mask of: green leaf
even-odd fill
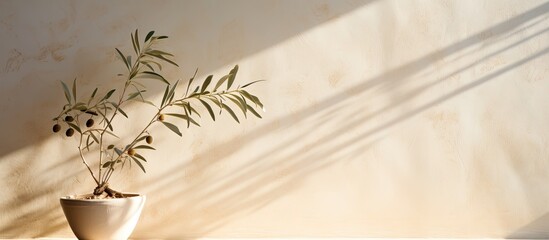
[[[129,65],[130,67],[132,65],[132,61],[131,60],[132,56],[131,55],[127,55],[129,56],[126,56],[127,62]]]
[[[144,59],[146,60],[141,60],[140,63],[147,64],[152,63],[157,66],[158,69],[161,70],[162,70],[162,65],[159,63],[150,59]],[[151,66],[150,68],[152,68]],[[154,72],[154,69],[153,70]]]
[[[145,149],[156,150],[156,149],[150,146],[146,145],[140,145],[133,148],[136,149]]]
[[[207,88],[211,81],[213,77],[213,75],[209,75],[205,80],[203,84],[202,85],[201,92],[204,92]]]
[[[128,115],[115,103],[111,101],[107,102],[109,103],[118,110],[121,114],[127,118],[128,118]]]
[[[251,85],[259,82],[265,81],[267,80],[257,80],[246,84],[241,87],[241,88],[245,88]]]
[[[150,31],[146,36],[145,40],[144,41],[145,43],[153,36],[154,32],[155,31]]]
[[[246,105],[248,110],[253,113],[256,117],[261,118],[262,118],[261,115],[256,112],[254,108],[249,105]]]
[[[227,89],[229,89],[232,85],[236,77],[237,71],[238,73],[238,67],[239,69],[238,65],[234,65],[236,66],[230,71],[228,81]]]
[[[145,174],[146,172],[144,166],[143,167],[142,163],[132,156],[132,160],[134,160],[134,161],[141,169]]]
[[[148,67],[151,71],[156,71],[154,69],[148,62],[144,61],[140,61],[140,63],[141,63]]]
[[[216,98],[212,96],[206,96],[206,98],[210,100],[214,103],[220,108],[222,107],[221,104],[221,102]]]
[[[190,113],[191,116],[193,112],[194,113],[197,114],[200,118],[201,116],[201,114],[193,107],[192,106],[190,103],[187,103],[187,107]]]
[[[107,168],[111,166],[113,162],[109,161],[105,162],[102,166],[102,168]]]
[[[76,77],[73,82],[72,89],[72,93],[74,101],[74,102],[78,101],[76,100],[77,96],[76,94],[77,92],[76,87],[77,89],[76,82]]]
[[[115,48],[118,53],[120,57],[124,62],[128,70],[130,70],[130,66],[126,59],[126,58],[118,48]]]
[[[90,97],[88,101],[88,105],[89,105],[95,96],[97,92],[98,88],[95,88]]]
[[[133,47],[134,48],[134,52],[137,54],[139,53],[138,48],[137,50],[136,39],[134,37],[133,33],[130,33]]]
[[[147,77],[153,79],[160,80],[165,83],[169,85],[169,82],[161,75],[157,73],[149,71],[144,71],[137,75],[136,78],[140,78]]]
[[[135,40],[137,47],[138,51],[140,51],[139,37],[138,33],[138,29],[136,29],[135,34]]]
[[[90,132],[90,135],[96,143],[99,143],[99,139],[92,133],[94,132]]]
[[[127,101],[135,98],[140,95],[140,92],[136,92],[129,94],[127,99],[125,100]]]
[[[129,79],[132,80],[133,80],[138,73],[139,73],[139,69],[137,68],[132,68],[130,72]]]
[[[151,56],[155,58],[160,59],[176,66],[178,66],[178,64],[177,64],[173,61],[165,57],[164,56],[154,52],[146,52],[145,55]]]
[[[192,83],[195,78],[198,71],[198,67],[195,71],[194,75],[192,76],[194,77],[191,77],[188,83],[188,84],[185,95],[186,97],[188,93],[188,91]]]
[[[179,80],[177,80],[170,90],[168,96],[166,104],[167,102],[167,104],[172,102],[173,98],[175,94],[175,90],[179,82]]]
[[[127,118],[129,118],[127,114],[120,108],[118,108],[118,110],[121,114]]]
[[[213,92],[214,92],[229,78],[230,74],[229,74],[227,75],[226,75],[219,79],[215,87],[214,88]]]
[[[94,116],[98,116],[97,112],[89,110],[86,110],[85,113],[90,114]]]
[[[164,55],[173,57],[174,55],[170,53],[165,52],[160,50],[152,50],[147,52],[153,55],[158,55],[162,56]]]
[[[209,113],[213,121],[215,121],[215,116],[211,107],[207,102],[201,99],[198,100],[205,106],[205,107]]]
[[[167,104],[171,103],[174,97],[175,93],[173,92],[172,91],[169,95],[169,100],[168,98]]]
[[[241,89],[239,92],[254,103],[262,108],[263,108],[263,105],[260,100],[256,96],[252,95],[246,91]]]
[[[157,58],[161,59],[169,63],[178,67],[179,67],[178,64],[171,60],[166,58],[165,57],[160,55],[161,56],[157,56]]]
[[[110,98],[115,91],[117,89],[111,89],[102,99],[101,101],[106,99]]]
[[[175,133],[180,136],[182,136],[182,134],[179,130],[178,127],[170,123],[166,122],[162,122],[164,125]]]
[[[230,114],[235,120],[236,121],[239,123],[240,123],[236,115],[230,107],[223,103],[221,103],[223,109],[227,110]]]
[[[93,92],[92,93],[91,98],[94,98],[97,92],[98,88],[95,88]]]
[[[62,80],[61,83],[62,84],[65,96],[69,104],[72,104],[72,98],[68,87]]]
[[[192,118],[187,115],[181,114],[171,113],[167,113],[164,115],[167,115],[177,117],[185,120],[194,124],[195,124],[195,125],[200,127],[200,125]],[[187,111],[186,109],[185,111]]]
[[[74,109],[78,110],[83,111],[87,110],[87,107],[85,103],[79,102],[77,103],[71,108]]]
[[[145,162],[147,162],[147,160],[142,156],[140,154],[136,153],[135,155],[134,153],[134,157],[135,157]]]
[[[167,85],[165,89],[161,103],[161,105],[159,106],[163,107],[166,102],[167,98],[168,98],[169,90],[169,85]]]
[[[139,39],[138,33],[138,29],[136,29],[135,34],[136,35],[132,34],[131,33],[132,40],[132,44],[134,48],[134,50],[137,56],[138,55],[139,55],[140,50]]]
[[[246,114],[246,110],[247,110],[245,106],[245,103],[242,103],[240,97],[232,96],[234,95],[230,95],[228,96],[227,97],[227,98],[237,105],[242,111],[244,113],[245,117],[247,117]]]

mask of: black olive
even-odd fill
[[[74,130],[71,128],[70,128],[66,130],[66,135],[67,137],[71,137],[74,133]]]
[[[65,119],[66,122],[70,122],[74,121],[74,118],[71,116],[66,116]]]
[[[150,144],[153,142],[153,137],[149,135],[149,136],[146,137],[146,141],[149,145]]]
[[[55,132],[55,133],[60,131],[61,130],[61,126],[59,124],[55,124],[53,127],[53,132]]]
[[[86,125],[88,128],[93,126],[94,124],[94,120],[93,119],[89,119],[86,121]]]

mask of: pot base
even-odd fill
[[[136,225],[147,197],[136,194],[126,194],[127,198],[103,199],[80,199],[88,195],[69,196],[60,198],[60,202],[66,218],[73,232],[78,239],[128,239]]]

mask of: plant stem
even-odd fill
[[[93,173],[93,172],[88,164],[85,159],[83,155],[83,153],[81,147],[81,146],[78,147],[80,155],[80,156],[83,162],[92,176],[95,182],[99,185],[99,181],[98,180]]]
[[[139,61],[143,56],[143,49],[148,49],[150,46],[150,42],[146,47],[142,48],[139,54],[132,67],[128,71],[128,78],[125,82],[125,84],[116,107],[110,119],[107,124],[102,130],[100,134],[100,139],[99,146],[100,150],[99,169],[99,178],[101,179],[103,161],[102,157],[103,153],[103,137],[109,125],[112,121],[118,112],[121,105],[124,101],[123,101],[125,93],[129,85],[132,78],[132,75],[135,76],[134,72],[139,72]],[[110,177],[109,173],[105,173],[104,181],[97,183],[100,185],[106,183]]]
[[[100,180],[101,178],[102,167],[103,163],[102,158],[103,136],[106,131],[108,124],[112,122],[123,102],[123,98],[133,76],[137,75],[139,71],[139,66],[140,60],[144,55],[143,51],[150,47],[151,43],[149,42],[145,47],[141,49],[139,55],[131,68],[128,73],[128,78],[125,83],[123,90],[116,107],[110,119],[105,126],[101,132],[100,137],[100,143],[99,143],[101,154],[100,153],[99,175]],[[104,176],[101,184],[108,182],[112,173],[112,165]],[[114,161],[118,160],[121,155],[119,155]],[[147,129],[145,129],[141,134]],[[149,125],[153,123],[151,122]],[[127,149],[124,150],[127,151]]]
[[[79,145],[78,148],[80,157],[90,173],[92,177],[96,183],[97,184],[99,184],[98,178],[96,178],[92,170],[89,165],[85,159],[84,155],[83,154],[82,147],[83,133],[80,133]],[[76,119],[77,123],[78,121],[78,116]]]

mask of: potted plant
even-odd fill
[[[188,129],[191,125],[200,126],[197,119],[201,117],[200,109],[215,121],[216,115],[226,112],[236,121],[240,121],[234,109],[238,109],[245,116],[252,115],[262,118],[256,109],[263,109],[263,105],[259,98],[249,92],[248,87],[260,81],[255,81],[239,86],[235,85],[235,80],[238,69],[238,64],[226,75],[214,82],[212,74],[196,85],[195,79],[197,72],[189,80],[182,95],[178,93],[178,82],[171,84],[160,72],[164,63],[179,66],[174,62],[172,54],[156,48],[159,42],[169,37],[155,35],[154,31],[149,32],[141,43],[138,30],[131,34],[134,54],[126,55],[116,48],[116,52],[125,66],[126,74],[118,74],[126,80],[119,89],[111,89],[100,95],[97,87],[89,96],[83,97],[76,95],[80,92],[75,78],[70,89],[68,84],[61,82],[66,101],[60,113],[54,118],[53,132],[63,134],[68,138],[77,138],[78,142],[77,149],[80,159],[97,186],[90,193],[63,197],[59,200],[71,228],[79,239],[127,239],[133,230],[137,222],[145,201],[145,195],[120,192],[114,189],[108,183],[115,171],[129,169],[133,164],[145,172],[147,160],[142,153],[148,150],[155,150],[153,136],[149,130],[152,125],[162,125],[180,136],[183,136],[178,126],[172,123],[175,118],[183,119]],[[122,108],[129,102],[138,102],[150,105],[158,111],[148,119],[144,128],[127,141],[117,137],[115,129],[112,123],[115,118],[130,118]],[[164,84],[164,91],[162,99],[159,103],[154,103],[146,99],[147,84]],[[84,156],[93,153],[95,164],[91,164]]]

